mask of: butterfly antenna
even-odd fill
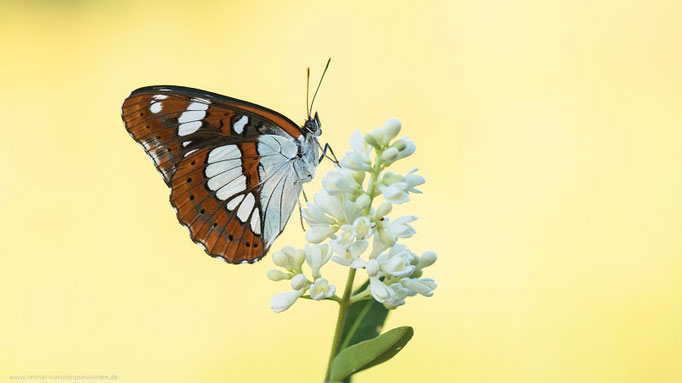
[[[309,119],[310,118],[309,99],[309,89],[310,71],[310,67],[308,67],[307,70],[307,76],[306,95],[306,108]]]
[[[316,96],[318,92],[321,85],[323,79],[330,64],[331,58],[329,58],[326,64],[325,68],[318,84],[317,88],[315,92],[311,103],[310,106],[308,114],[310,116]]]

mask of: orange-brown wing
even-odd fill
[[[265,255],[274,238],[263,238],[265,214],[263,210],[261,193],[268,180],[261,179],[259,171],[260,162],[263,157],[258,151],[258,138],[265,134],[288,135],[293,139],[301,135],[300,129],[291,121],[277,112],[249,103],[208,92],[182,87],[157,86],[137,89],[123,103],[122,116],[127,130],[136,141],[142,145],[171,189],[171,202],[176,210],[179,221],[188,228],[193,241],[201,245],[209,255],[220,258],[230,263],[253,263]],[[285,174],[287,170],[283,165],[280,174]],[[268,153],[264,156],[272,156],[279,153]]]

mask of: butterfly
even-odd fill
[[[301,127],[280,113],[252,103],[198,89],[176,86],[151,86],[136,89],[123,102],[121,114],[127,131],[144,149],[151,158],[170,190],[170,201],[181,224],[187,228],[193,241],[201,245],[208,254],[232,264],[251,263],[260,260],[283,230],[297,203],[304,183],[313,179],[318,164],[325,157],[328,145],[323,149],[317,140],[322,132],[318,113],[311,117],[312,103],[308,109],[308,118]],[[324,152],[320,158],[318,148]]]

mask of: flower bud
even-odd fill
[[[410,140],[406,137],[396,141],[401,143],[395,146],[396,148],[399,146],[403,148],[399,150],[399,153],[398,158],[401,159],[409,156],[413,154],[416,150],[416,146],[414,142],[415,141]]]
[[[364,193],[357,197],[357,198],[355,202],[360,209],[363,209],[370,205],[370,197],[366,194]]]
[[[360,185],[363,183],[365,178],[366,172],[362,171],[353,171],[352,174],[352,176],[356,183]]]
[[[291,278],[291,274],[282,272],[282,271],[274,269],[272,269],[267,272],[267,276],[270,280],[275,281],[279,281]]]
[[[366,262],[366,264],[365,268],[367,273],[369,277],[374,277],[378,274],[379,270],[379,266],[378,262],[374,259],[370,259],[370,260]]]
[[[433,291],[437,286],[435,282],[431,279],[410,279],[406,278],[400,281],[404,286],[424,296],[429,297],[433,295]]]
[[[397,149],[390,147],[384,151],[381,156],[381,159],[387,162],[392,162],[398,158],[399,152]]]
[[[291,258],[295,253],[296,249],[292,246],[284,246],[281,251],[291,259]]]
[[[290,270],[291,266],[289,262],[289,258],[282,252],[278,251],[272,254],[273,261],[276,265],[288,270]]]
[[[301,271],[301,267],[305,259],[304,252],[302,249],[294,249],[296,250],[292,254],[288,254],[289,259],[291,264],[294,269],[300,272]]]
[[[375,148],[380,148],[381,146],[378,141],[376,137],[371,133],[369,133],[365,135],[365,142]]]
[[[420,269],[416,269],[410,276],[410,278],[419,278],[423,275],[423,271]]]
[[[407,144],[405,140],[398,140],[391,145],[390,148],[396,149],[398,151],[402,151],[406,149],[407,148]]]
[[[312,245],[306,244],[305,249],[305,257],[308,264],[311,268],[313,277],[316,278],[320,277],[320,270],[323,265],[331,258],[330,248],[328,244],[320,245]]]
[[[297,291],[291,291],[278,294],[273,297],[270,304],[272,310],[277,313],[282,312],[286,310],[293,305],[298,298],[303,294],[303,290]]]
[[[379,218],[383,217],[387,215],[391,212],[392,208],[392,204],[388,202],[384,202],[377,208],[375,217]]]
[[[306,286],[307,279],[305,275],[301,274],[296,274],[291,280],[291,285],[292,289],[296,290],[300,290]]]
[[[384,127],[384,133],[386,142],[388,142],[397,136],[400,132],[401,128],[401,123],[399,119],[391,118],[385,122]]]
[[[385,230],[378,230],[379,238],[382,243],[388,248],[394,245],[396,241],[396,240],[395,236],[387,229],[383,229]]]
[[[437,256],[435,252],[429,250],[425,252],[419,257],[419,261],[417,267],[420,269],[427,267],[431,265],[436,262],[437,258]]]

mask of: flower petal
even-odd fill
[[[327,238],[336,232],[337,230],[336,228],[327,226],[328,227],[312,227],[308,230],[306,232],[305,236],[308,242],[316,244],[323,242]]]

